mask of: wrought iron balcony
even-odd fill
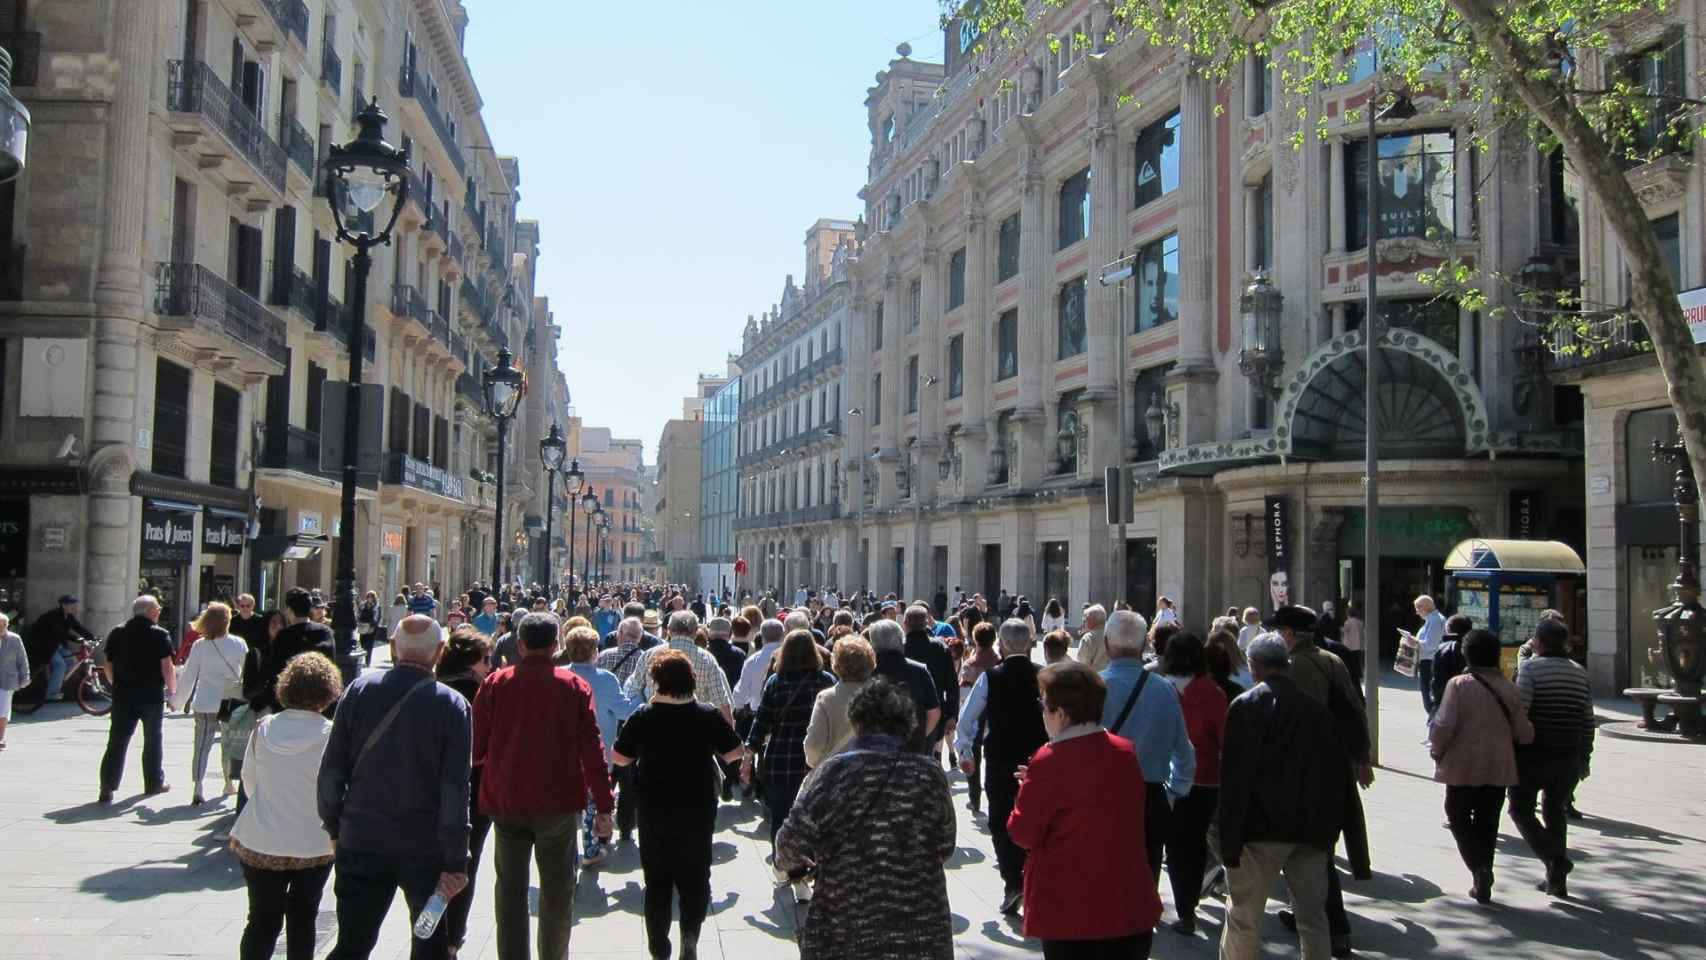
[[[305,46],[307,41],[310,14],[307,5],[301,0],[261,0],[261,5],[267,8],[281,29]]]
[[[486,225],[484,216],[476,201],[475,192],[471,190],[465,195],[464,208],[466,214],[476,236],[482,239],[486,236]]]
[[[41,40],[41,33],[37,31],[14,31],[9,33],[0,33],[0,44],[12,57],[11,84],[17,87],[34,87],[38,81]]]
[[[342,69],[341,60],[337,54],[331,36],[323,38],[321,49],[321,64],[320,79],[336,94],[341,93],[341,83]]]
[[[268,135],[259,118],[230,90],[209,65],[201,61],[169,61],[168,109],[175,114],[195,118],[200,122],[193,126],[175,121],[174,129],[200,140],[203,134],[196,126],[209,127],[234,150],[260,178],[282,193],[285,183],[286,155],[284,149]],[[203,148],[198,151],[204,155],[211,152]]]
[[[483,294],[478,287],[468,276],[464,275],[461,283],[460,292],[461,303],[468,307],[472,314],[483,321],[487,314],[487,306]]]
[[[428,308],[425,298],[417,288],[406,284],[395,284],[392,289],[391,312],[398,317],[411,317],[424,327],[430,326],[427,318]]]
[[[464,270],[463,264],[464,248],[460,236],[454,231],[449,231],[448,238],[449,257],[459,270]]]
[[[192,334],[210,334],[208,345],[218,350],[231,342],[240,345],[246,351],[230,351],[259,362],[249,364],[249,368],[268,373],[279,373],[289,358],[285,322],[253,297],[200,264],[163,262],[158,265],[155,310],[165,327],[181,329]]]
[[[336,298],[328,295],[324,307],[317,312],[316,331],[327,335],[341,347],[347,345],[352,313]],[[371,325],[366,325],[364,331],[364,358],[370,362],[376,360],[376,336]]]
[[[314,138],[296,119],[290,119],[285,130],[286,140],[285,149],[292,164],[311,181],[316,179],[317,150]]]
[[[444,150],[459,174],[465,174],[464,159],[455,139],[453,128],[443,114],[428,78],[418,70],[406,63],[400,66],[398,82],[399,92],[406,102],[414,102],[436,132]]]
[[[321,433],[291,425],[287,425],[282,432],[275,429],[268,429],[262,448],[260,468],[272,470],[286,470],[334,481],[341,481],[341,469],[325,470],[321,469]],[[378,477],[373,474],[358,471],[357,482],[359,486],[371,489],[377,487]]]
[[[1546,334],[1548,369],[1555,371],[1583,370],[1614,361],[1640,357],[1651,357],[1653,350],[1652,342],[1644,323],[1626,312],[1604,320],[1589,321],[1580,325],[1560,324]]]
[[[314,283],[311,278],[299,268],[292,267],[287,271],[274,271],[267,301],[269,305],[286,307],[297,311],[300,316],[312,323],[316,318]]]
[[[475,409],[483,412],[485,408],[485,403],[480,384],[477,377],[473,374],[466,371],[457,375],[456,382],[456,388],[458,395],[468,402]]]

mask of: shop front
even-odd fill
[[[234,602],[240,580],[240,567],[247,539],[249,521],[246,515],[225,509],[209,507],[203,510],[202,517],[199,599],[200,605],[215,600],[229,604]]]
[[[30,500],[26,497],[0,499],[0,611],[14,617],[25,609],[30,537]]]
[[[182,636],[184,625],[193,612],[186,607],[192,601],[187,582],[195,552],[197,515],[203,510],[200,506],[184,502],[144,498],[142,511],[138,592],[154,595],[160,602],[162,610],[159,622],[175,639]]]
[[[402,561],[406,545],[404,529],[400,524],[384,523],[381,528],[379,583],[375,589],[386,603],[399,594],[407,592],[402,578]]]

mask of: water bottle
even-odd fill
[[[447,907],[447,901],[441,893],[435,892],[430,898],[416,920],[413,929],[414,937],[423,940],[431,939]]]

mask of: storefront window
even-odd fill
[[[1379,233],[1380,239],[1409,238],[1444,240],[1455,237],[1455,142],[1452,132],[1438,131],[1386,135],[1379,138],[1378,172]],[[1366,140],[1348,142],[1345,147],[1345,207],[1347,248],[1354,250],[1366,247],[1367,189]]]
[[[1050,541],[1042,543],[1043,579],[1043,593],[1040,599],[1041,603],[1046,603],[1048,599],[1058,599],[1064,608],[1071,609],[1068,593],[1070,573],[1070,549],[1068,541]]]
[[[1652,460],[1651,449],[1654,441],[1674,442],[1678,424],[1673,409],[1666,407],[1632,412],[1626,423],[1625,467],[1627,471],[1626,502],[1630,504],[1670,503],[1673,499],[1674,466]]]
[[[1677,574],[1677,547],[1639,546],[1627,548],[1628,603],[1625,608],[1630,653],[1629,680],[1634,687],[1671,687],[1674,681],[1668,671],[1661,639],[1651,612],[1670,603],[1673,598],[1672,584]]]

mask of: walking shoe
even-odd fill
[[[97,802],[99,806],[110,806],[113,800],[113,791],[109,790],[100,790]]]
[[[205,804],[205,798],[200,794],[198,793],[192,796],[192,800],[190,802],[192,806],[199,806]]]
[[[1179,934],[1188,937],[1194,937],[1196,930],[1196,925],[1193,917],[1181,917],[1170,925],[1170,929]]]
[[[1583,819],[1585,815],[1576,806],[1572,800],[1566,807],[1568,818],[1574,820],[1579,820]]]
[[[1493,871],[1489,868],[1482,868],[1474,871],[1472,885],[1469,892],[1472,899],[1481,904],[1488,904],[1491,900],[1491,892],[1493,884]]]
[[[682,932],[679,956],[680,960],[698,960],[697,947],[698,934]]]
[[[811,901],[813,892],[809,882],[803,879],[793,881],[791,885],[793,895],[797,903],[807,903]]]
[[[224,784],[222,796],[232,796],[238,794],[238,786],[234,781],[228,780]]]
[[[168,793],[171,788],[169,784],[164,783],[145,789],[145,796],[153,796]]]
[[[1348,934],[1339,934],[1331,936],[1331,956],[1338,958],[1352,957],[1353,952]]]
[[[1023,893],[1022,888],[1012,888],[1007,890],[1000,905],[999,912],[1005,915],[1015,916],[1019,914],[1023,899]]]

